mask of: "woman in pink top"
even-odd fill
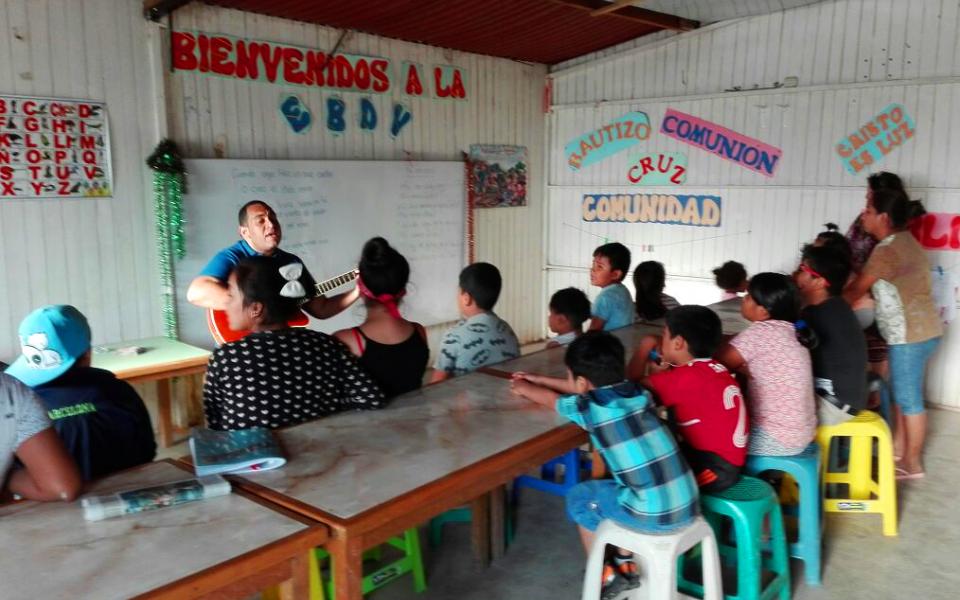
[[[759,455],[791,455],[801,453],[814,438],[817,424],[811,360],[807,348],[815,344],[815,335],[802,321],[798,321],[800,304],[797,288],[789,276],[775,273],[759,273],[750,280],[747,294],[743,299],[741,310],[743,316],[753,323],[750,327],[732,339],[718,354],[718,360],[731,370],[744,374],[748,378],[747,392],[748,412],[751,418],[748,453]]]

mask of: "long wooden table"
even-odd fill
[[[72,503],[14,502],[0,507],[0,596],[11,598],[59,599],[90,598],[145,598],[168,599],[201,598],[243,598],[274,585],[281,585],[281,596],[298,599],[308,597],[308,551],[327,542],[328,530],[312,521],[240,490],[229,495],[170,508],[95,522],[85,522],[79,501]],[[99,495],[191,478],[191,473],[169,461],[159,461],[112,475],[93,484],[87,493]]]
[[[169,447],[174,441],[174,435],[186,433],[174,428],[172,422],[172,408],[170,378],[204,373],[211,353],[204,349],[163,337],[154,337],[145,339],[115,343],[97,347],[93,353],[92,366],[112,371],[117,377],[130,383],[156,381],[158,400],[158,425],[161,447]],[[138,346],[146,348],[146,352],[134,355],[117,355],[116,348]]]
[[[475,373],[402,396],[383,411],[342,414],[276,432],[290,460],[282,469],[232,478],[235,486],[330,527],[331,537],[326,547],[332,556],[337,599],[361,599],[361,560],[362,552],[445,511],[467,503],[472,503],[475,541],[493,540],[493,547],[479,547],[481,554],[502,556],[502,487],[519,475],[588,441],[586,432],[549,410],[512,395],[506,379]],[[489,537],[485,527],[495,530]]]

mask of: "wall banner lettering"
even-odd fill
[[[912,221],[910,228],[914,236],[926,250],[960,251],[960,214],[934,213],[927,213]]]
[[[421,96],[453,100],[467,100],[466,73],[460,67],[448,65],[432,65],[425,73],[420,64],[406,63],[395,67],[388,58],[338,53],[329,57],[324,51],[286,44],[237,38],[226,35],[192,31],[173,31],[171,35],[173,66],[177,71],[190,71],[229,78],[327,89],[339,92],[358,92],[368,94],[386,94],[399,85],[406,96]]]
[[[687,157],[684,153],[672,152],[664,153],[644,153],[632,158],[626,174],[627,181],[632,185],[663,186],[678,185],[686,182]]]
[[[888,154],[914,136],[915,124],[902,105],[893,103],[883,109],[879,114],[837,143],[836,151],[846,170],[851,174],[855,175],[862,172],[881,160]]]
[[[93,101],[19,96],[0,94],[0,198],[91,197],[108,197],[113,195],[112,175],[106,103]]]
[[[674,195],[666,194],[584,194],[582,198],[582,220],[586,222],[607,222],[652,223],[707,227],[719,227],[721,223],[721,198],[717,196]]]
[[[702,149],[767,177],[773,177],[782,153],[780,149],[724,127],[672,109],[668,109],[662,122],[660,132],[667,136]]]
[[[565,145],[564,150],[569,168],[573,171],[577,171],[581,168],[588,166],[649,138],[651,133],[650,121],[646,113],[636,111],[628,113],[609,124],[573,139]]]

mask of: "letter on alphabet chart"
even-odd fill
[[[596,213],[594,207],[597,198],[593,196],[585,196],[582,203],[582,221],[592,221],[596,220]]]

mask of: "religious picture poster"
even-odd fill
[[[527,204],[526,198],[527,182],[527,148],[523,146],[501,145],[487,145],[471,145],[469,154],[470,192],[475,207],[484,208],[523,206]]]
[[[43,198],[112,197],[113,191],[107,111],[105,103],[85,100],[33,97],[0,94],[0,198]]]

